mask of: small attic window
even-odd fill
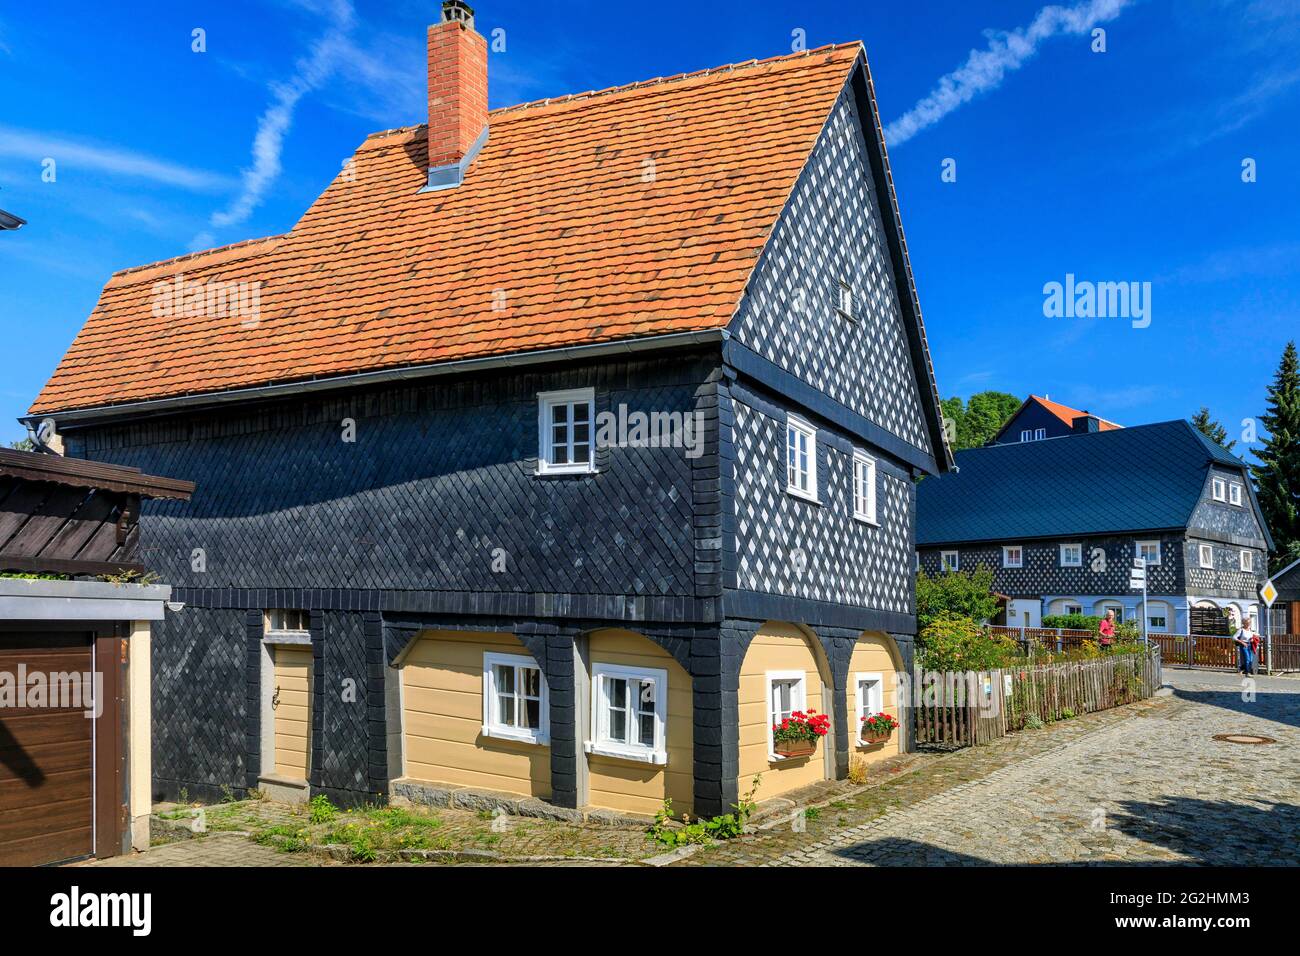
[[[851,321],[856,321],[854,313],[853,293],[851,288],[847,282],[840,280],[837,287],[837,312],[845,318]]]

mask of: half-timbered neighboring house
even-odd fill
[[[429,34],[429,124],[373,134],[290,232],[118,273],[29,414],[54,420],[70,454],[189,477],[199,485],[191,502],[147,502],[141,524],[147,556],[184,602],[155,631],[155,779],[157,794],[207,796],[257,787],[297,799],[314,790],[346,800],[471,788],[549,800],[552,806],[652,813],[666,798],[699,816],[724,812],[761,772],[760,799],[845,773],[852,753],[879,760],[901,743],[862,744],[857,725],[864,711],[898,711],[893,673],[910,666],[914,636],[914,478],[950,467],[927,348],[863,48],[853,43],[492,111],[487,110],[487,46],[464,3],[451,2]],[[783,758],[774,750],[771,724],[802,708],[831,713],[834,732],[811,757]]]

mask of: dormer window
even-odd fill
[[[1047,439],[1046,428],[1039,428],[1035,429],[1027,429],[1022,431],[1021,436],[1021,442],[1027,442]]]
[[[1212,496],[1214,501],[1223,502],[1227,500],[1227,482],[1222,478],[1216,477],[1212,479]]]
[[[1229,496],[1230,504],[1239,507],[1243,507],[1243,485],[1236,483],[1231,483],[1229,487]]]

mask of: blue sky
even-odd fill
[[[1070,0],[1053,9],[1036,2],[699,2],[695,4],[551,3],[479,0],[479,31],[505,30],[506,51],[490,57],[491,100],[497,106],[789,52],[793,42],[865,41],[890,142],[891,159],[941,392],[945,397],[988,389],[1044,394],[1129,425],[1189,416],[1204,403],[1236,434],[1242,419],[1260,414],[1282,347],[1300,328],[1300,3],[1288,0]],[[0,16],[0,206],[30,221],[21,232],[0,234],[0,441],[22,436],[17,424],[116,269],[289,229],[370,131],[420,122],[425,109],[424,26],[436,18],[438,0],[178,0],[113,3],[67,0],[57,4],[5,4]],[[1043,286],[1069,274],[1081,280],[1151,282],[1151,320],[1045,318]],[[1106,52],[1093,52],[1092,26],[1106,30]],[[194,28],[205,30],[207,52],[191,51]],[[41,180],[45,158],[56,160],[56,181]],[[1242,162],[1256,163],[1257,182],[1242,182]],[[956,160],[956,182],[941,178],[946,159]]]

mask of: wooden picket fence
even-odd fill
[[[1150,644],[1160,647],[1164,665],[1235,671],[1238,666],[1238,651],[1233,637],[1152,632],[1148,634]],[[1081,647],[1085,641],[1097,642],[1097,635],[1090,631],[1046,628],[1029,628],[989,626],[989,633],[1011,637],[1018,642],[1023,652],[1030,654],[1038,650],[1061,652]],[[1300,635],[1272,635],[1259,663],[1260,673],[1300,671]]]
[[[1161,651],[1154,645],[1141,653],[1110,655],[1100,659],[1042,664],[1031,663],[983,672],[915,672],[911,677],[911,709],[916,743],[960,747],[980,745],[1024,728],[1031,715],[1045,722],[1062,719],[1068,710],[1077,716],[1115,707],[1152,696],[1161,685]]]

